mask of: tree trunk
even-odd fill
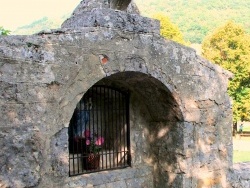
[[[233,123],[233,135],[234,137],[237,133],[237,121]]]

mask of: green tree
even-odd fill
[[[184,41],[183,35],[179,29],[178,26],[171,22],[170,18],[165,14],[160,12],[153,15],[153,18],[156,19],[160,21],[160,33],[164,38],[173,40],[174,41],[186,45],[184,44],[188,44]]]
[[[250,37],[244,30],[241,26],[231,21],[229,21],[223,26],[214,31],[211,35],[206,37],[202,44],[202,55],[208,59],[228,70],[234,73],[234,77],[230,82],[228,88],[228,94],[232,97],[233,101],[233,114],[234,122],[237,122],[239,120],[250,120]]]
[[[0,35],[6,35],[10,34],[10,31],[5,29],[1,26],[0,27]]]
[[[207,34],[226,22],[228,20],[233,20],[240,24],[244,24],[244,27],[247,32],[250,33],[250,0],[219,0],[221,1],[215,0],[174,0],[134,0],[143,16],[151,17],[152,13],[161,11],[167,13],[173,23],[177,24],[183,34],[186,41],[190,41],[192,43],[197,43],[201,44]]]

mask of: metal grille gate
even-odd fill
[[[130,141],[129,118],[129,98],[127,92],[123,92],[113,88],[105,86],[94,86],[87,91],[87,92],[79,102],[75,110],[69,126],[69,175],[72,176],[81,174],[94,172],[111,169],[122,168],[130,166],[131,162],[130,155]]]

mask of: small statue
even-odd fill
[[[76,114],[77,118],[76,124],[74,128],[74,137],[82,137],[82,135],[84,131],[86,128],[86,126],[89,121],[90,117],[90,111],[92,108],[92,99],[90,98],[86,101],[85,101],[82,99],[77,106],[77,110]]]

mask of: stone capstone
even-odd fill
[[[82,12],[73,14],[73,16],[65,21],[62,25],[62,28],[69,28],[73,29],[85,27],[102,27],[109,28],[120,29],[124,31],[140,33],[154,33],[158,34],[160,33],[159,28],[159,21],[150,19],[145,17],[142,17],[136,14],[128,14],[124,12],[120,11],[116,11],[112,9],[107,9],[104,8],[100,9],[94,9],[91,11]]]

